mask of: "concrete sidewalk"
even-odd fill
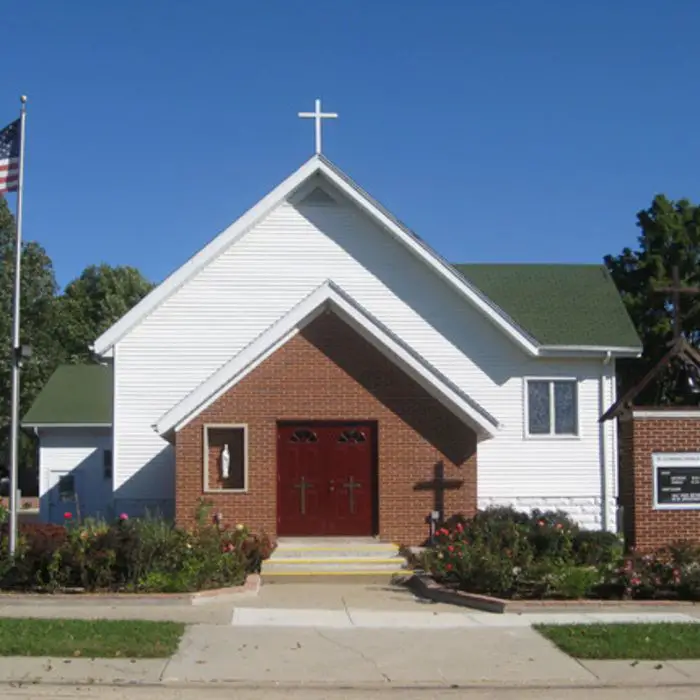
[[[580,662],[568,657],[530,628],[485,628],[421,630],[280,628],[274,630],[213,625],[196,625],[188,629],[177,654],[170,660],[121,660],[0,658],[0,679],[6,682],[49,684],[129,684],[178,687],[193,684],[228,684],[234,687],[296,687],[390,689],[409,688],[567,688],[679,686],[700,685],[700,662]]]
[[[502,614],[483,613],[452,607],[446,609],[381,610],[356,608],[348,606],[343,609],[293,608],[266,608],[238,607],[233,612],[232,623],[233,627],[252,628],[276,627],[281,628],[353,629],[418,629],[527,628],[544,623],[550,624],[641,623],[700,623],[700,619],[678,612],[646,612],[546,613]]]

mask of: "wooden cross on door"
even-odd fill
[[[680,304],[681,294],[695,295],[700,294],[700,288],[692,287],[683,287],[680,280],[679,266],[675,265],[672,268],[672,284],[667,287],[658,287],[656,291],[664,293],[669,293],[672,295],[673,317],[673,342],[678,341],[682,334],[682,322]]]
[[[445,495],[448,490],[456,490],[462,487],[464,480],[448,479],[445,478],[444,462],[440,461],[435,464],[434,471],[434,477],[432,480],[418,483],[414,486],[414,490],[419,491],[434,491],[434,509],[438,514],[439,522],[443,522],[445,518]]]

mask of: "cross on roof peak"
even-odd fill
[[[322,148],[322,119],[333,119],[338,118],[338,113],[326,113],[322,112],[320,99],[315,99],[315,112],[299,112],[298,115],[301,118],[313,118],[315,121],[315,152],[317,155],[321,154]]]

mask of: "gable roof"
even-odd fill
[[[607,348],[626,348],[641,352],[642,345],[618,291],[607,269],[603,265],[561,264],[455,264],[455,268],[486,295],[543,346],[583,346]]]
[[[326,310],[331,310],[458,416],[473,428],[482,437],[491,437],[495,435],[499,425],[497,420],[462,390],[374,317],[336,284],[329,280],[321,285],[234,357],[202,383],[192,392],[160,418],[154,427],[159,434],[166,436],[183,427],[226,391],[231,388],[312,320]]]
[[[420,239],[367,194],[346,175],[322,156],[315,155],[171,275],[95,341],[93,348],[98,355],[106,355],[117,342],[183,285],[249,230],[276,206],[294,193],[309,179],[318,174],[325,178],[426,264],[488,317],[508,335],[532,355],[537,354],[537,344],[493,303]]]
[[[100,365],[64,365],[57,368],[37,397],[22,421],[24,427],[73,426],[108,426],[112,425],[113,394],[112,367]]]
[[[526,325],[521,325],[520,316],[526,324],[533,316],[523,312],[510,314],[458,268],[450,264],[329,160],[320,155],[314,155],[298,169],[172,274],[95,341],[93,349],[97,355],[106,356],[118,342],[155,309],[211,262],[244,235],[281,202],[293,196],[304,184],[317,175],[322,176],[367,214],[389,234],[393,236],[529,354],[533,356],[546,355],[552,350],[546,343],[533,336]],[[616,343],[602,346],[576,343],[562,348],[566,352],[613,352],[620,355],[638,355],[640,350],[638,341],[629,346]],[[563,318],[555,314],[553,323]]]
[[[644,377],[643,377],[616,400],[599,419],[602,422],[621,415],[628,409],[632,407],[632,403],[642,391],[646,387],[665,370],[674,358],[678,358],[685,364],[700,369],[700,353],[681,336],[672,343],[667,353],[656,362]]]

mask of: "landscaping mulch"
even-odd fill
[[[0,656],[37,656],[103,658],[163,658],[171,656],[177,649],[185,628],[184,624],[172,622],[105,620],[0,618]]]
[[[656,623],[652,624],[634,623],[628,624],[539,625],[534,627],[537,631],[551,641],[560,649],[571,656],[581,659],[614,660],[622,659],[645,660],[667,660],[700,659],[700,623]]]

